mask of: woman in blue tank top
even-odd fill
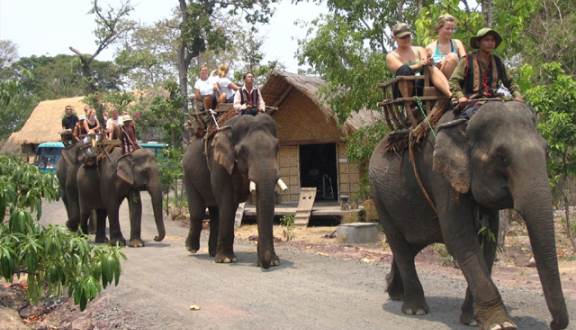
[[[448,79],[455,69],[460,59],[466,55],[466,51],[461,41],[456,39],[452,39],[452,36],[455,30],[456,24],[456,19],[452,16],[447,14],[439,17],[436,27],[436,30],[438,34],[438,39],[427,46],[427,50],[431,55],[434,63],[444,74]]]

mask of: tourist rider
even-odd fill
[[[490,28],[483,28],[477,32],[476,36],[470,39],[470,47],[475,50],[469,54],[459,63],[451,77],[449,82],[451,90],[453,94],[453,100],[462,108],[468,106],[462,115],[468,119],[478,107],[474,106],[477,102],[470,103],[471,100],[482,98],[491,98],[501,96],[498,91],[501,84],[509,90],[515,100],[520,101],[524,101],[519,89],[512,79],[500,58],[492,53],[500,44],[502,40],[501,36],[494,30]]]
[[[240,88],[228,78],[228,74],[229,68],[227,64],[221,64],[218,69],[218,76],[217,87],[220,93],[218,97],[218,103],[233,103],[234,97],[235,92]]]
[[[240,90],[236,94],[234,98],[234,102],[233,106],[236,111],[241,113],[242,115],[246,114],[255,115],[259,112],[265,112],[266,110],[264,101],[260,91],[254,84],[254,77],[252,73],[248,72],[243,75],[244,84]]]
[[[106,128],[107,136],[110,139],[117,138],[119,137],[114,137],[115,128],[121,125],[122,124],[121,119],[119,115],[119,113],[117,109],[113,109],[111,112],[111,117],[107,120],[106,124]]]
[[[73,107],[70,105],[66,105],[65,110],[65,114],[62,120],[62,128],[66,130],[71,130],[75,127],[77,122],[78,122],[78,118],[75,113]]]
[[[215,90],[216,78],[209,76],[208,66],[204,64],[201,66],[199,78],[195,83],[194,87],[195,93],[195,99],[203,105],[202,111],[210,109],[214,109],[216,104],[216,99]]]
[[[438,39],[434,41],[427,46],[427,50],[431,53],[434,65],[440,69],[445,76],[449,79],[461,58],[466,56],[466,50],[463,44],[460,40],[451,38],[456,29],[457,20],[452,16],[447,14],[439,16],[436,26],[436,31],[438,35]]]
[[[78,142],[83,140],[87,133],[87,131],[84,124],[86,119],[86,115],[82,114],[78,116],[78,121],[73,129],[73,136],[74,142]]]

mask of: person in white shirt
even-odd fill
[[[114,138],[113,135],[115,127],[119,126],[123,123],[122,122],[119,117],[119,114],[117,109],[113,109],[111,113],[111,117],[106,121],[106,127],[107,137],[110,139]]]
[[[235,92],[240,88],[236,84],[231,81],[228,77],[229,68],[227,64],[221,64],[218,69],[218,76],[217,87],[220,93],[218,97],[218,103],[233,103]]]
[[[216,97],[214,91],[214,85],[215,83],[214,78],[209,77],[208,72],[208,68],[205,64],[201,66],[199,79],[195,83],[194,87],[195,91],[195,99],[203,104],[202,112],[208,109],[214,109],[216,104]]]
[[[255,115],[259,112],[265,112],[266,110],[265,103],[261,94],[260,90],[254,86],[254,77],[252,73],[248,72],[243,75],[244,85],[235,95],[233,107],[236,111],[241,113],[242,115],[246,114]]]

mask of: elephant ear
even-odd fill
[[[466,120],[456,120],[439,126],[433,154],[433,170],[443,175],[450,183],[454,190],[462,194],[467,193],[470,189],[471,174],[470,163],[470,151],[468,141],[466,134]]]
[[[117,164],[116,173],[118,177],[126,182],[131,185],[135,184],[134,183],[134,166],[133,161],[131,156],[126,156],[119,159]]]
[[[225,168],[226,172],[231,175],[234,168],[235,162],[235,153],[234,149],[226,130],[216,133],[212,141],[213,153],[213,158],[215,162]]]

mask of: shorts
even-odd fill
[[[412,69],[407,65],[402,65],[395,73],[395,77],[406,76],[414,76],[418,73],[422,76],[422,70],[416,71]],[[415,86],[414,85],[415,95],[418,96],[422,96],[424,89],[424,80],[417,80],[413,82]],[[393,87],[393,97],[395,98],[402,97],[397,82]]]

